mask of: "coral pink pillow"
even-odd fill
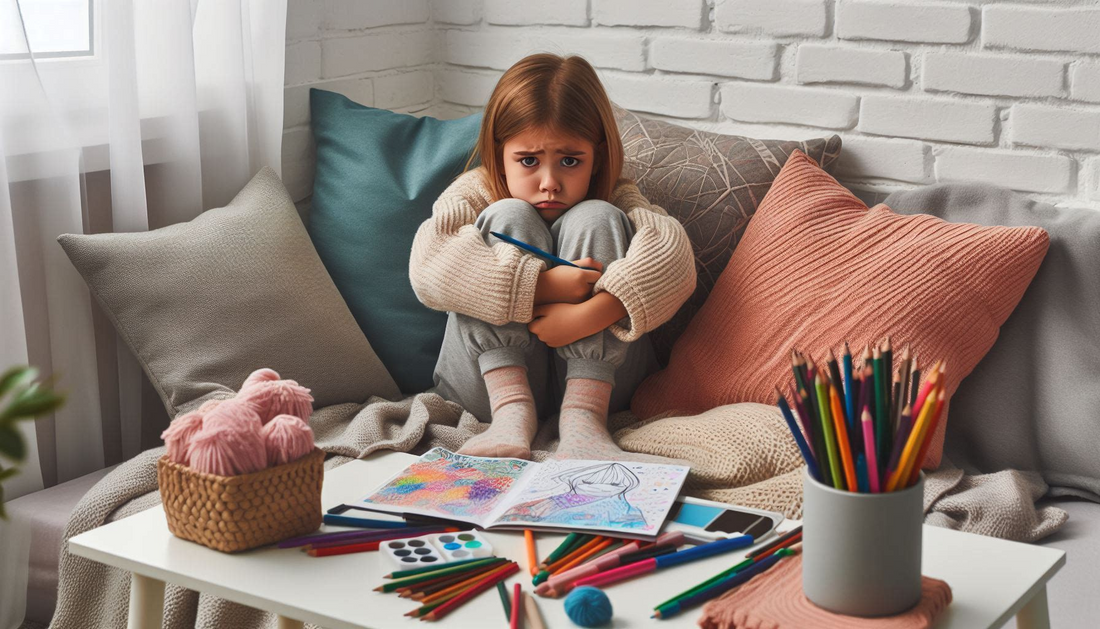
[[[632,411],[642,419],[671,414],[696,414],[724,404],[743,402],[774,403],[774,386],[791,383],[790,352],[793,346],[820,359],[830,347],[838,351],[846,339],[856,348],[890,335],[896,348],[909,343],[925,369],[936,359],[947,360],[947,392],[950,396],[992,346],[1003,323],[1015,307],[1039,267],[1049,245],[1046,231],[1033,227],[991,227],[947,222],[929,215],[898,215],[882,204],[870,209],[802,152],[793,153],[762,202],[709,298],[673,348],[668,367],[642,382],[632,400]],[[941,420],[924,466],[939,466],[946,418]]]

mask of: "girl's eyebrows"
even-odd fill
[[[586,151],[566,148],[567,149],[557,149],[556,153],[573,156],[586,154]],[[513,154],[526,156],[535,155],[539,155],[545,153],[544,149],[536,151],[514,151]]]

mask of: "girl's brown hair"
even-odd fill
[[[623,161],[623,148],[609,99],[593,67],[580,56],[563,57],[548,53],[529,55],[515,64],[502,75],[486,105],[478,139],[465,170],[480,156],[488,175],[489,185],[495,201],[510,197],[505,178],[502,149],[505,142],[531,128],[589,140],[595,148],[593,177],[586,197],[607,201],[621,174]]]

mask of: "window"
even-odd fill
[[[25,41],[29,44],[35,58],[86,57],[94,55],[93,18],[93,0],[0,0],[0,60],[25,58],[29,57]],[[21,27],[22,23],[26,31],[26,41]]]

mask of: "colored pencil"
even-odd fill
[[[652,558],[669,554],[677,551],[677,547],[672,545],[658,545],[642,549],[638,551],[628,554],[622,556],[620,560],[620,565],[626,565]]]
[[[855,405],[852,356],[847,341],[845,341],[842,359],[844,382],[844,397],[846,414],[849,424],[849,431],[854,433],[856,429]]]
[[[451,575],[440,576],[430,581],[406,586],[397,590],[402,596],[419,600],[424,599],[439,592],[450,589],[457,585],[476,577],[493,572],[503,566],[508,561],[502,558],[498,562],[481,565],[466,571]]]
[[[523,607],[521,583],[514,583],[513,596],[511,603],[511,608],[510,629],[520,629],[522,626],[522,615],[521,611]]]
[[[887,410],[889,418],[889,424],[893,433],[896,433],[898,424],[900,417],[900,410],[902,409],[897,408],[896,401],[901,398],[902,387],[899,375],[895,373],[892,385],[892,391],[890,399],[890,405]]]
[[[579,565],[585,562],[598,553],[612,544],[614,540],[612,538],[604,537],[595,546],[584,552],[579,554],[556,570],[552,574],[556,572],[563,572]]]
[[[511,606],[506,587],[503,581],[499,581],[495,584],[505,613],[506,621],[510,622],[511,614]]]
[[[561,542],[555,550],[551,552],[539,566],[541,568],[555,561],[571,547],[574,541],[582,535],[578,533],[572,532],[567,535],[565,539]]]
[[[807,410],[804,397],[799,391],[792,388],[791,391],[793,400],[795,404],[795,410],[811,453],[817,459],[816,449],[815,451],[814,433],[812,429],[813,417]]]
[[[839,394],[835,386],[829,383],[828,388],[834,427],[836,432],[839,452],[844,474],[847,489],[853,492],[858,490],[854,465],[846,422],[843,413]]]
[[[934,404],[926,402],[922,407],[904,447],[894,474],[889,477],[886,490],[891,492],[900,487],[901,481],[908,478],[914,460],[927,431]]]
[[[831,383],[838,388],[838,392],[843,398],[843,383],[839,366],[838,361],[831,347],[828,351],[827,366]]]
[[[935,407],[932,412],[932,415],[926,435],[916,456],[909,477],[902,487],[909,487],[915,483],[928,451],[934,438],[945,402],[945,398],[946,394],[944,389],[945,385],[941,384]]]
[[[374,541],[412,537],[425,533],[443,532],[448,529],[457,531],[457,527],[447,527],[440,525],[434,525],[423,527],[413,527],[397,530],[392,529],[372,531],[365,530],[343,531],[302,536],[289,539],[278,543],[277,547],[283,549],[340,541],[352,540],[356,542]]]
[[[396,579],[375,588],[374,591],[387,592],[392,592],[402,587],[427,581],[443,576],[467,571],[473,568],[475,564],[471,563],[457,566],[441,566],[438,570],[400,579]],[[501,558],[493,557],[489,557],[477,560],[484,563],[490,563],[499,562]]]
[[[384,535],[363,534],[362,536],[339,539],[321,540],[302,547],[304,551],[343,547],[354,544],[365,544],[369,543],[378,544],[398,540],[405,540],[445,532],[454,532],[460,530],[453,527],[448,528],[436,528],[424,531],[408,532],[413,529],[405,529],[404,532],[397,530],[391,530],[383,531]]]
[[[876,346],[873,350],[873,358],[872,362],[874,381],[874,393],[875,397],[874,412],[876,444],[876,458],[880,462],[889,455],[883,455],[886,445],[888,420],[886,416],[886,398],[884,393],[885,385],[884,363],[880,349]]]
[[[776,549],[782,547],[789,541],[800,537],[802,532],[802,526],[800,525],[783,534],[768,544],[746,555],[747,558],[755,558],[771,552]]]
[[[803,370],[805,367],[805,362],[796,350],[792,349],[792,370],[794,374],[795,382],[797,388],[804,389],[808,387],[808,383],[805,380]]]
[[[469,587],[479,582],[486,576],[507,568],[507,563],[492,566],[485,570],[471,571],[462,575],[461,580],[442,586],[438,585],[432,587],[430,592],[415,593],[411,598],[419,600],[424,604],[431,604],[448,599],[460,593]]]
[[[907,403],[902,411],[890,457],[886,467],[886,475],[892,474],[897,469],[897,465],[906,441],[913,426],[912,417],[912,409]]]
[[[591,586],[599,587],[613,584],[626,579],[651,572],[657,569],[657,558],[652,558],[622,566],[581,579],[574,583],[574,587]]]
[[[547,583],[541,584],[535,591],[541,595],[555,596],[569,591],[575,581],[598,572],[610,569],[620,565],[622,557],[636,551],[639,547],[638,542],[631,542],[597,560],[579,566],[552,576]]]
[[[391,579],[403,578],[440,570],[441,566],[427,566],[423,567],[397,571],[384,575],[384,578]],[[484,562],[486,558],[475,558],[471,559],[457,561],[447,564],[447,567],[451,567],[470,564],[477,562]]]
[[[910,347],[907,343],[903,350],[899,367],[899,379],[901,383],[901,391],[894,403],[896,416],[900,422],[901,413],[908,401],[908,389],[910,382],[910,375],[912,364]]]
[[[427,620],[432,621],[437,620],[443,617],[454,609],[476,596],[487,589],[494,587],[496,582],[505,580],[512,574],[519,571],[519,564],[512,562],[508,568],[501,572],[488,577],[481,583],[470,588],[458,596],[450,600],[446,603],[434,609],[426,615],[421,617],[421,620]]]
[[[333,514],[325,514],[323,517],[323,523],[327,525],[352,527],[357,528],[384,529],[399,529],[409,527],[409,523],[386,520],[359,518]]]
[[[809,451],[809,446],[795,422],[793,415],[786,399],[781,392],[776,386],[776,393],[778,397],[777,403],[800,452],[802,455],[811,474],[816,480],[821,481],[821,475],[817,468],[817,464],[813,454]]]
[[[915,356],[912,360],[911,381],[909,392],[909,406],[915,406],[918,389],[921,379],[921,373]]]
[[[921,413],[924,402],[938,381],[940,377],[942,369],[942,363],[938,361],[929,371],[929,373],[921,387],[915,403],[913,405],[913,412],[918,415]]]
[[[864,452],[866,456],[866,461],[868,481],[870,493],[879,493],[880,489],[880,475],[878,471],[873,420],[869,410],[869,406],[864,406],[861,420],[862,424],[864,441]]]
[[[888,411],[892,407],[893,403],[892,392],[890,386],[893,380],[894,371],[892,346],[890,336],[887,335],[883,344],[884,384],[886,388],[883,392],[886,397],[886,407]]]
[[[527,555],[527,559],[531,576],[535,576],[539,572],[534,536],[532,529],[525,529],[524,533]]]
[[[510,570],[510,565],[519,565],[514,562],[510,562],[497,566],[487,573],[481,574],[445,591],[441,591],[431,597],[419,597],[420,606],[404,615],[414,617],[423,616],[434,609],[459,596],[475,585],[500,573]]]
[[[526,617],[527,621],[530,625],[531,629],[545,629],[545,624],[535,598],[529,594],[525,594],[524,598],[525,606],[527,613]]]
[[[552,564],[546,567],[546,570],[552,574],[561,571],[562,567],[570,562],[586,553],[591,549],[596,547],[606,539],[602,536],[597,535],[588,540],[585,544],[579,547],[573,551],[565,555]]]
[[[752,545],[755,541],[751,535],[742,535],[736,537],[726,538],[682,550],[666,555],[655,558],[657,567],[661,569],[732,551]]]
[[[861,493],[870,493],[868,480],[866,458],[864,453],[860,452],[856,458],[857,489]]]
[[[830,472],[833,488],[844,489],[845,483],[841,467],[835,432],[829,408],[829,397],[826,391],[825,379],[821,374],[817,374],[816,385],[821,427],[825,443],[825,456]]]
[[[717,597],[726,592],[748,581],[767,570],[784,557],[793,554],[785,550],[781,552],[754,563],[718,582],[655,611],[653,617],[663,619],[670,618],[679,614],[684,610]]]

